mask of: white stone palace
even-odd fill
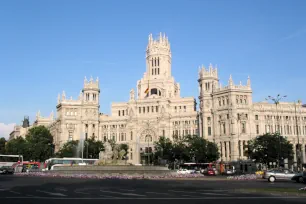
[[[199,73],[199,87],[200,97],[199,95],[200,105],[199,117],[200,123],[200,135],[206,139],[214,142],[218,145],[221,155],[221,161],[234,161],[248,159],[244,153],[247,146],[247,141],[259,135],[271,132],[277,132],[286,137],[294,146],[294,152],[297,153],[297,145],[300,144],[301,148],[302,159],[305,164],[306,160],[305,150],[306,140],[306,106],[299,101],[290,103],[286,102],[273,103],[263,102],[253,103],[252,98],[251,80],[248,76],[246,86],[241,83],[235,85],[231,75],[229,78],[227,86],[223,87],[219,81],[217,67],[216,69],[211,64],[207,70],[205,67],[200,68]],[[295,153],[294,158],[294,163],[298,160]]]
[[[70,140],[78,140],[82,137],[94,137],[99,140],[113,139],[118,143],[127,143],[129,147],[129,162],[136,164],[147,162],[146,152],[154,151],[153,144],[161,136],[165,136],[171,139],[175,136],[182,137],[186,135],[199,135],[217,144],[221,153],[221,161],[234,161],[240,159],[248,159],[244,153],[248,140],[265,133],[278,131],[293,143],[295,148],[298,143],[302,144],[302,155],[305,164],[306,126],[306,107],[300,102],[294,103],[280,102],[278,105],[266,102],[252,103],[252,93],[250,77],[245,85],[239,84],[235,85],[231,75],[227,86],[222,87],[219,81],[217,68],[210,65],[208,69],[201,67],[199,71],[199,95],[200,107],[198,112],[196,108],[196,101],[194,97],[180,97],[180,83],[176,83],[171,73],[171,53],[170,44],[167,37],[160,35],[156,40],[150,34],[146,54],[146,70],[142,79],[137,82],[137,90],[131,89],[129,94],[130,98],[128,102],[112,103],[111,114],[107,115],[99,112],[100,105],[99,96],[100,91],[98,79],[85,79],[83,87],[77,99],[67,98],[65,92],[58,96],[57,111],[56,118],[53,113],[48,117],[42,117],[39,111],[32,126],[16,126],[10,137],[25,136],[28,129],[34,126],[43,125],[49,128],[54,138],[56,152],[65,143]]]

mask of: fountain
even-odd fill
[[[98,166],[105,165],[126,165],[126,160],[123,160],[123,158],[126,153],[126,151],[124,150],[119,151],[119,147],[117,144],[114,148],[114,150],[112,150],[112,148],[109,142],[105,142],[104,145],[104,151],[101,151],[99,154],[99,160],[95,162],[94,166],[95,165],[100,165]]]

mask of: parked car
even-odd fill
[[[211,168],[207,170],[207,175],[214,176],[216,175],[216,173],[214,169],[212,168]]]
[[[10,166],[1,166],[0,169],[0,174],[14,174],[14,168]]]
[[[177,173],[180,174],[191,174],[195,172],[194,170],[182,169],[177,170]]]
[[[273,182],[277,180],[290,180],[295,176],[296,172],[294,172],[288,169],[271,169],[273,170],[269,170],[265,171],[264,175],[264,179],[268,179],[269,182]]]
[[[296,174],[290,179],[293,180],[299,183],[304,183],[303,172],[301,172]]]

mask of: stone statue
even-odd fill
[[[99,160],[103,160],[106,161],[111,160],[113,155],[112,148],[109,142],[105,142],[104,144],[104,148],[105,150],[100,152],[99,155]]]
[[[119,157],[118,160],[122,160],[124,156],[126,153],[126,151],[125,150],[121,150],[119,153]]]

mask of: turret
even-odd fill
[[[146,76],[150,78],[151,79],[162,78],[166,78],[171,77],[171,53],[170,44],[165,34],[160,33],[156,40],[154,40],[152,34],[149,35],[148,46],[147,45],[146,55],[146,59],[147,69]]]
[[[82,97],[80,93],[80,96],[83,100],[84,103],[88,103],[97,104],[95,105],[99,104],[99,95],[100,91],[99,86],[99,79],[94,80],[92,76],[89,81],[88,81],[86,77],[85,76],[84,83],[84,87],[82,93]]]

